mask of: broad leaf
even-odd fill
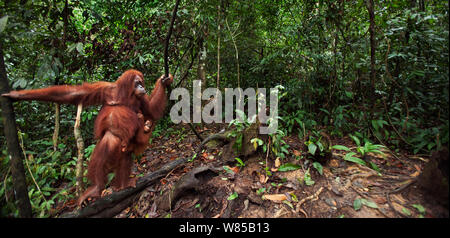
[[[362,160],[358,158],[352,156],[356,154],[355,152],[350,152],[346,154],[343,159],[347,161],[354,162],[354,163],[358,163],[358,164],[366,166],[366,165],[365,161]]]
[[[360,139],[359,141],[358,137],[351,135],[349,136],[354,140],[358,147],[359,145],[360,147]]]
[[[406,208],[402,208],[402,211],[405,215],[410,216],[411,216],[411,212],[407,209]]]
[[[315,154],[317,147],[314,143],[310,143],[308,146],[308,152],[313,155]]]
[[[304,181],[307,186],[312,186],[315,182],[316,181],[312,180],[309,170],[310,169],[308,169],[305,174],[304,177]]]
[[[353,204],[354,208],[355,211],[359,210],[362,206],[362,204],[361,199],[357,198],[358,199],[355,199]]]
[[[312,164],[314,168],[318,171],[320,175],[323,175],[323,169],[322,165],[318,162],[315,162]]]
[[[238,196],[237,192],[235,192],[231,194],[227,199],[228,200],[233,200],[237,198]]]
[[[413,204],[412,206],[417,209],[420,213],[425,213],[425,209],[422,205],[418,204]]]
[[[370,161],[369,163],[371,168],[378,172],[379,173],[381,173],[381,171],[379,167],[374,163]]]
[[[240,166],[244,167],[245,165],[245,163],[239,158],[235,158],[235,159],[239,164]]]
[[[331,147],[332,149],[341,150],[347,151],[351,151],[348,147],[341,145],[335,145]]]
[[[369,201],[365,199],[361,199],[362,204],[368,207],[373,208],[378,208],[377,204],[375,202]]]
[[[296,170],[300,168],[301,168],[301,166],[289,163],[288,163],[281,165],[278,170],[278,171],[283,172]]]

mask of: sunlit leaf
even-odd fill
[[[352,156],[356,154],[355,152],[350,152],[346,154],[343,159],[347,161],[354,162],[354,163],[358,163],[358,164],[366,166],[366,165],[365,161],[362,160],[358,158]]]
[[[411,216],[411,213],[408,209],[403,207],[402,210],[403,213],[408,216]]]
[[[237,192],[235,192],[231,194],[227,199],[228,200],[233,200],[237,198],[238,196]]]
[[[418,204],[413,204],[412,206],[417,209],[420,213],[425,213],[425,209],[422,205]]]
[[[351,151],[348,147],[341,145],[335,145],[331,147],[332,149],[341,150],[347,151]]]
[[[286,163],[282,165],[278,168],[278,171],[283,172],[296,170],[302,167],[299,165],[297,165],[289,163]]]

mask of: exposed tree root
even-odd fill
[[[150,185],[171,171],[178,166],[186,162],[191,158],[183,158],[168,163],[158,170],[147,175],[138,180],[136,187],[132,188],[127,188],[104,197],[99,199],[85,207],[80,210],[63,214],[59,217],[64,218],[74,218],[97,217],[112,217],[119,213],[133,202],[136,195]]]

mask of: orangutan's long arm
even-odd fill
[[[162,76],[158,79],[154,88],[150,96],[146,95],[142,96],[142,107],[141,109],[146,120],[150,120],[155,121],[159,120],[164,114],[164,111],[167,104],[166,86],[170,85],[173,81],[173,76],[169,74],[169,79],[163,80],[164,76]]]
[[[8,93],[2,94],[2,96],[10,97],[10,98],[18,100],[34,100],[52,102],[60,103],[65,104],[76,104],[83,103],[84,106],[104,104],[104,99],[106,94],[110,94],[112,92],[111,87],[113,87],[113,83],[103,82],[99,82],[91,84],[86,83],[82,85],[64,85],[52,86],[47,88],[26,90],[12,91]]]

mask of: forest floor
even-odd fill
[[[266,176],[265,165],[266,153],[258,152],[245,158],[241,158],[245,166],[236,166],[237,162],[224,162],[220,146],[204,150],[191,161],[179,166],[157,182],[146,188],[132,205],[115,217],[143,217],[147,218],[160,217],[204,218],[202,217],[243,218],[306,218],[383,218],[406,217],[448,217],[448,210],[421,193],[415,183],[396,193],[391,193],[387,199],[386,193],[402,186],[421,173],[428,158],[404,154],[395,156],[385,150],[385,155],[369,155],[370,160],[382,170],[380,174],[370,168],[342,160],[343,155],[334,150],[331,158],[324,162],[322,175],[313,167],[310,159],[306,159],[303,143],[295,136],[283,138],[289,145],[290,155],[305,155],[301,160],[293,156],[277,161],[269,158],[267,162],[272,176]],[[187,125],[179,125],[169,131],[165,131],[163,136],[153,138],[151,145],[142,158],[136,161],[133,173],[139,177],[156,170],[168,162],[178,158],[193,157],[200,142]],[[331,139],[333,145],[338,144],[351,148],[356,146],[349,137]],[[209,135],[219,132],[221,128],[217,125],[206,125],[200,133],[205,138]],[[278,171],[279,165],[286,163],[301,165],[300,169],[284,172]],[[310,172],[312,182],[305,183],[304,179],[306,171]],[[168,193],[175,188],[178,192]],[[422,206],[425,210],[419,211]]]

